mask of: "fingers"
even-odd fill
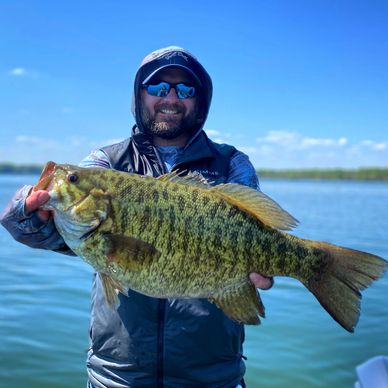
[[[51,215],[51,212],[46,210],[38,210],[38,215],[40,219],[44,222],[46,222],[50,219]]]
[[[36,210],[40,207],[46,202],[48,201],[49,197],[49,195],[47,191],[42,190],[38,190],[38,191],[33,192],[26,198],[25,205],[25,211],[27,214],[32,212]]]
[[[25,205],[25,213],[28,214],[30,213],[38,210],[38,214],[39,218],[43,221],[47,221],[50,217],[50,212],[48,211],[39,209],[42,205],[48,201],[50,197],[49,196],[48,192],[44,190],[40,190],[33,192],[26,198]]]
[[[256,288],[259,288],[263,290],[267,290],[271,288],[273,285],[273,278],[271,277],[266,277],[261,275],[257,273],[250,273],[249,277],[250,281],[254,284]]]

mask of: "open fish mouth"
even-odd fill
[[[49,161],[45,166],[37,183],[33,188],[33,191],[42,190],[46,190],[49,185],[51,181],[57,165],[53,161]]]

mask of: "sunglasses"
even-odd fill
[[[174,84],[165,82],[161,82],[158,84],[149,84],[143,85],[149,95],[153,96],[162,97],[166,97],[169,93],[172,87],[174,88],[177,96],[179,99],[186,99],[195,97],[196,90],[194,86],[190,86],[183,83]]]

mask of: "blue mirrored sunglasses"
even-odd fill
[[[183,83],[174,84],[165,82],[161,82],[158,84],[149,84],[143,85],[149,95],[160,97],[166,97],[169,93],[172,87],[174,88],[177,96],[179,99],[183,99],[192,98],[195,96],[196,90],[194,86],[190,86]]]

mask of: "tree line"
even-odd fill
[[[261,179],[265,178],[278,179],[302,179],[325,180],[358,180],[381,181],[388,181],[388,167],[379,168],[375,167],[366,167],[368,168],[348,169],[338,168],[326,169],[316,168],[302,169],[262,169],[260,168],[256,170],[258,175]],[[43,165],[37,164],[22,164],[0,163],[0,173],[7,174],[40,174],[43,168]]]
[[[257,172],[260,178],[285,179],[302,179],[325,180],[357,180],[380,181],[388,181],[388,168],[376,168],[369,168],[347,169],[340,168],[326,169],[283,169],[279,170],[275,169],[257,169]]]
[[[16,164],[4,162],[5,163],[0,163],[0,173],[9,174],[38,174],[42,171],[43,167],[43,165],[37,164]]]

